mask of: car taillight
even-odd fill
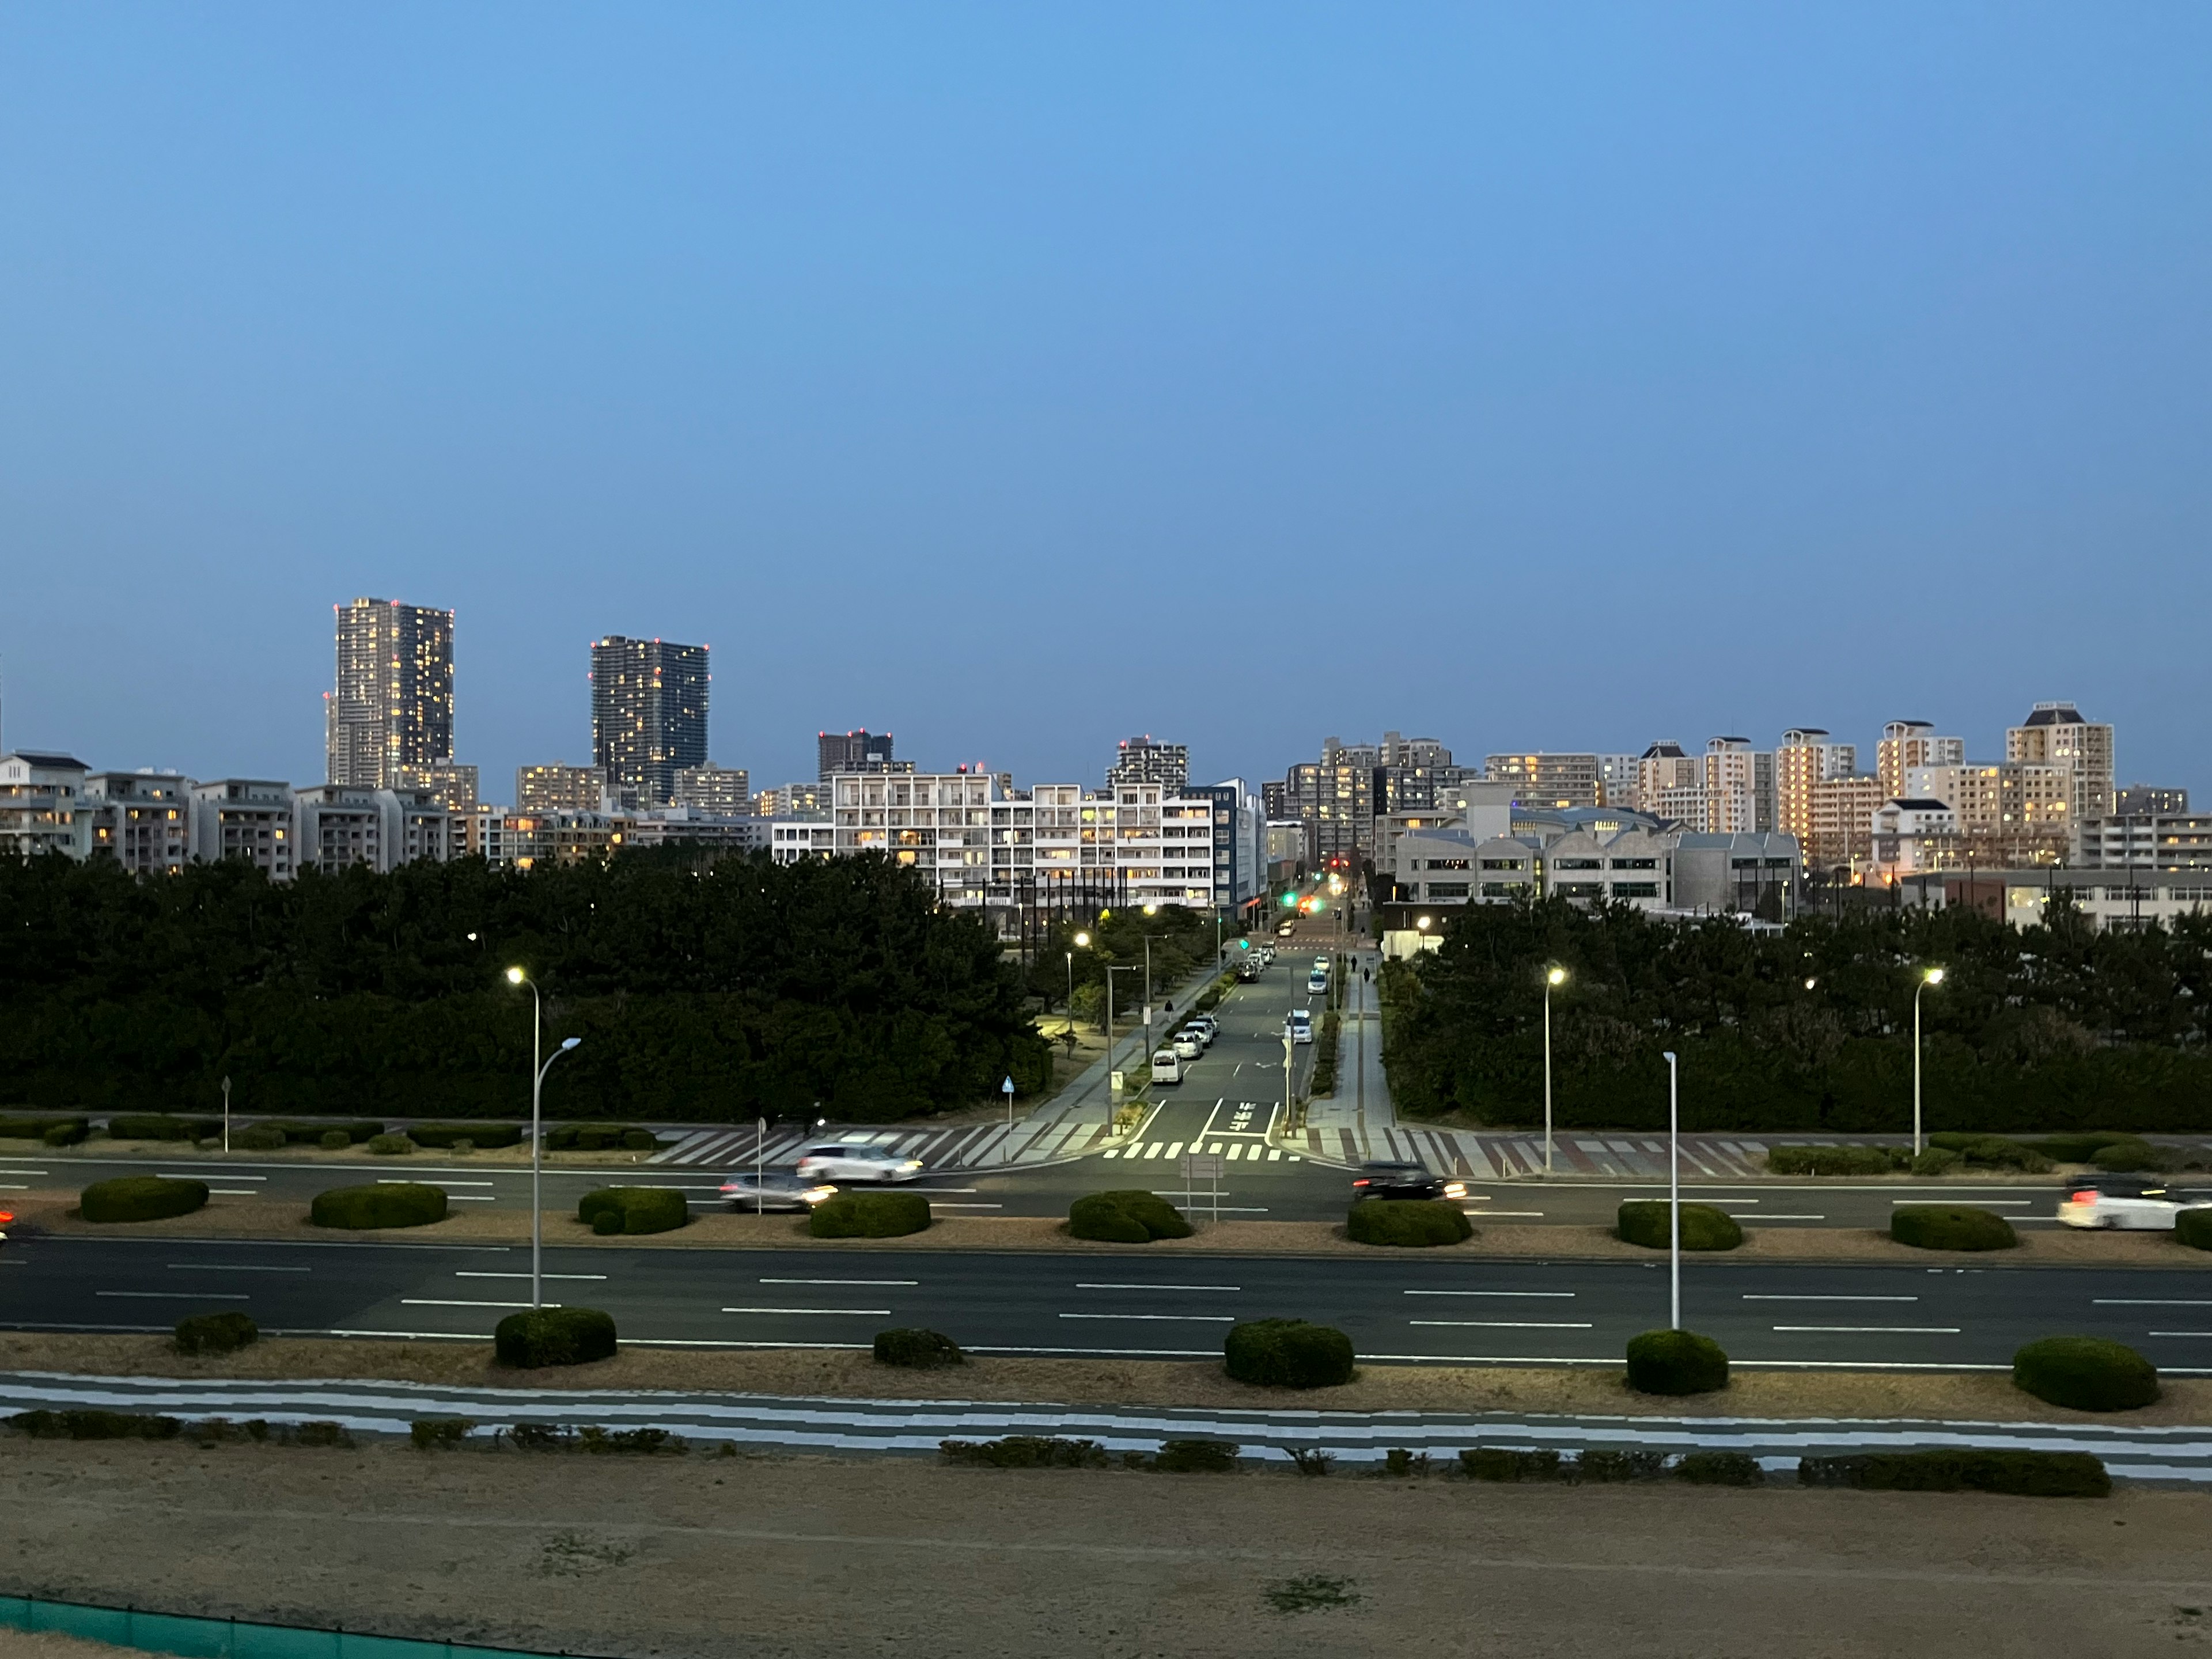
[[[1355,1187],[1364,1187],[1371,1184],[1368,1178],[1358,1178],[1353,1183]]]
[[[2076,1203],[2094,1203],[2100,1195],[2095,1189],[2088,1189],[2076,1192],[2071,1194],[2070,1201]]]

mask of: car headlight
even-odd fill
[[[1453,1182],[1445,1184],[1443,1189],[1444,1196],[1449,1199],[1461,1200],[1467,1196],[1467,1188],[1463,1182]]]
[[[910,1159],[905,1161],[901,1167],[905,1170],[911,1171],[919,1171],[923,1166],[920,1160]]]
[[[810,1205],[818,1204],[835,1195],[836,1191],[836,1187],[825,1185],[809,1188],[800,1193],[799,1196],[803,1201]]]

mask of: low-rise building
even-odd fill
[[[597,768],[572,766],[559,762],[517,769],[514,811],[520,814],[534,816],[578,812],[606,814],[617,810],[604,773]]]
[[[325,784],[295,792],[296,866],[332,875],[356,864],[380,874],[419,860],[443,862],[460,854],[466,847],[465,815],[449,811],[431,789],[371,789]]]
[[[191,860],[191,794],[195,781],[179,775],[147,770],[94,773],[86,777],[85,791],[92,816],[92,851],[114,858],[122,867],[137,874],[177,873]]]
[[[677,769],[673,775],[672,805],[709,815],[729,817],[752,816],[749,773],[744,769],[729,769],[709,765]]]
[[[191,789],[190,844],[195,862],[240,860],[252,864],[272,881],[289,881],[300,868],[295,793],[289,782],[277,780],[234,778],[200,782]]]
[[[1950,870],[1902,877],[1892,890],[1898,902],[1939,908],[1973,907],[2021,928],[2043,925],[2055,902],[2066,902],[2092,927],[2100,930],[2135,930],[2155,925],[2169,926],[2187,916],[2212,911],[2212,872],[2093,869],[2045,866],[2003,869]]]
[[[93,816],[85,797],[88,768],[71,757],[43,751],[17,751],[0,757],[0,846],[25,858],[52,852],[81,860],[89,856],[93,845]]]
[[[2142,868],[2154,870],[2212,870],[2212,816],[2182,813],[2118,816],[2087,821],[2078,826],[2072,862],[2086,868]]]
[[[1957,812],[1945,802],[1931,799],[1905,798],[1887,801],[1875,810],[1871,821],[1870,872],[1878,879],[1887,884],[1907,874],[1952,867],[1965,860]]]

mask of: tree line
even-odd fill
[[[1838,918],[1802,917],[1779,931],[1752,931],[1728,918],[1655,921],[1628,906],[1589,908],[1554,899],[1467,908],[1447,924],[1440,950],[1384,970],[1385,1062],[1395,1101],[1409,1115],[1472,1124],[1528,1125],[1541,1121],[1545,976],[1556,965],[1567,975],[1552,998],[1554,1122],[1573,1127],[1664,1127],[1668,1049],[1679,1054],[1681,1123],[1704,1130],[1898,1132],[1911,1126],[1913,997],[1927,968],[1942,967],[1942,980],[1920,994],[1925,1127],[1996,1132],[2110,1128],[2173,1132],[2212,1129],[2212,919],[2195,916],[2137,932],[2098,932],[2062,902],[2039,927],[2020,930],[1968,909],[1879,911]]]
[[[789,865],[671,848],[524,871],[467,860],[270,882],[241,862],[195,865],[175,875],[139,879],[106,860],[0,860],[0,1100],[82,1109],[205,1109],[229,1076],[238,1110],[438,1115],[527,1114],[532,994],[505,981],[509,966],[522,967],[543,995],[547,1040],[583,1039],[548,1075],[544,1109],[551,1116],[717,1121],[809,1113],[883,1121],[993,1097],[1003,1076],[1030,1093],[1049,1080],[1049,1055],[1029,1015],[1021,975],[981,919],[945,909],[914,873],[875,857]]]

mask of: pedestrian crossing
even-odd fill
[[[1101,1158],[1129,1161],[1152,1161],[1177,1158],[1187,1152],[1222,1157],[1230,1161],[1304,1162],[1302,1155],[1265,1145],[1255,1139],[1228,1138],[1184,1141],[1154,1141],[1133,1144],[1125,1148],[1107,1150],[1100,1154]]]
[[[1352,1164],[1377,1159],[1414,1162],[1462,1178],[1502,1179],[1544,1175],[1547,1166],[1541,1134],[1470,1132],[1401,1124],[1363,1129],[1354,1127],[1309,1127],[1304,1136],[1308,1155],[1327,1161]],[[1561,1133],[1553,1136],[1550,1170],[1556,1175],[1662,1180],[1668,1173],[1668,1142],[1662,1135]],[[1765,1176],[1767,1150],[1784,1140],[1695,1134],[1680,1138],[1681,1172],[1686,1178],[1729,1180]],[[1811,1137],[1789,1137],[1785,1144],[1836,1144]]]
[[[805,1127],[771,1127],[764,1141],[755,1129],[722,1126],[690,1132],[646,1161],[651,1164],[680,1167],[742,1167],[753,1164],[787,1165],[794,1162],[805,1146],[829,1141],[878,1147],[902,1158],[917,1158],[929,1170],[947,1171],[1049,1162],[1080,1156],[1110,1138],[1103,1122],[1072,1123],[1056,1120],[1042,1123],[973,1124],[930,1128]]]

